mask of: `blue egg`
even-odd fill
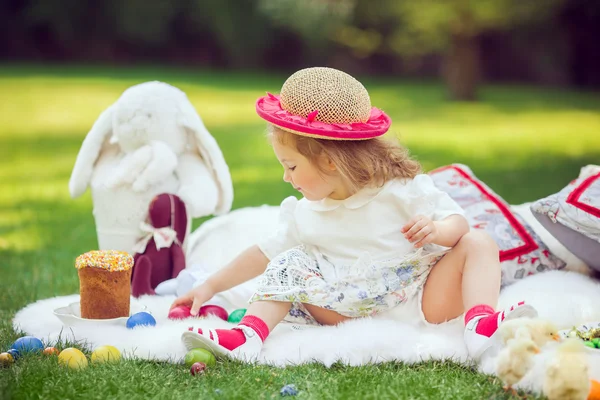
[[[156,326],[156,321],[152,315],[146,312],[140,312],[133,315],[128,319],[126,324],[127,328],[132,329],[138,326]]]
[[[20,356],[20,354],[18,350],[12,348],[7,351],[8,355],[9,354],[14,358],[12,359],[17,360]]]
[[[280,391],[280,395],[283,396],[295,396],[298,394],[298,390],[297,390],[295,385],[293,384],[289,384],[282,387],[282,389]]]
[[[10,348],[16,350],[20,353],[43,351],[44,350],[44,346],[41,340],[32,336],[25,336],[16,340]]]

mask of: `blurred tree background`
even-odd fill
[[[0,5],[0,59],[15,61],[98,63],[116,65],[139,63],[154,63],[234,69],[291,70],[314,65],[328,65],[355,74],[391,75],[412,78],[440,78],[445,81],[450,99],[476,100],[478,84],[482,82],[524,82],[536,84],[600,88],[600,1],[593,0],[242,0],[105,0],[94,2],[75,0],[1,0]]]

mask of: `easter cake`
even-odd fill
[[[80,310],[82,318],[91,319],[109,319],[130,316],[130,300],[131,278],[133,263],[133,257],[126,252],[109,250],[90,251],[77,257],[76,262],[80,284]]]

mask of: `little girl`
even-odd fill
[[[469,354],[476,359],[490,346],[490,339],[503,320],[538,314],[531,306],[520,303],[505,311],[495,312],[500,286],[499,251],[493,240],[484,233],[470,230],[461,208],[445,193],[437,189],[428,175],[422,174],[419,164],[410,158],[405,149],[380,138],[389,128],[391,120],[383,111],[371,106],[369,96],[362,84],[347,74],[330,68],[309,68],[294,73],[283,85],[280,96],[269,94],[256,102],[257,114],[268,122],[268,135],[275,154],[284,169],[284,179],[303,195],[301,201],[292,196],[282,201],[279,228],[273,235],[247,250],[201,285],[176,300],[172,306],[191,305],[192,315],[196,315],[201,305],[216,294],[262,274],[260,282],[245,316],[236,328],[230,329],[191,329],[181,337],[187,349],[205,348],[219,356],[254,360],[259,354],[263,343],[275,326],[284,320],[319,325],[335,325],[353,318],[367,317],[389,310],[412,314],[427,324],[439,324],[464,314],[465,328],[464,338]]]

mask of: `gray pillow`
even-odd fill
[[[547,215],[533,212],[533,214],[543,227],[559,241],[564,246],[572,253],[584,262],[590,267],[600,272],[600,243],[586,236],[581,233],[571,229],[558,222],[553,222]]]

